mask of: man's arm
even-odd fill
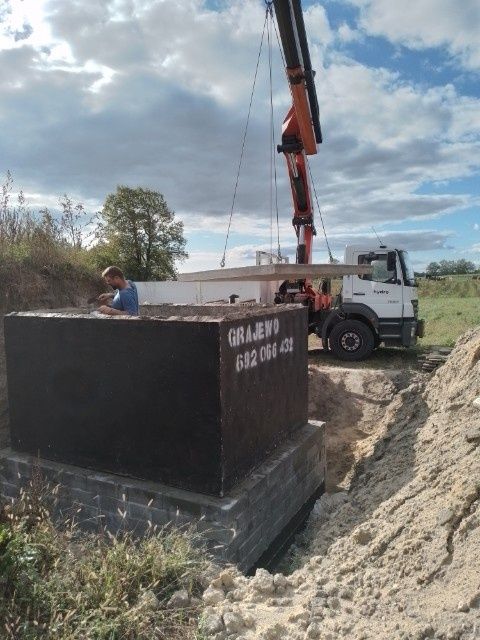
[[[115,295],[115,293],[103,293],[98,296],[98,300],[102,302],[105,302],[110,299],[113,299]]]
[[[124,289],[118,292],[118,299],[114,299],[118,302],[113,306],[102,305],[98,310],[101,313],[108,315],[121,315],[138,316],[139,314],[137,299],[135,292],[132,288],[128,288],[128,290]],[[117,309],[120,305],[121,309]]]
[[[118,310],[108,306],[104,305],[103,305],[99,307],[97,311],[100,313],[107,315],[115,316],[120,315],[122,316],[129,315],[128,311],[122,310]]]

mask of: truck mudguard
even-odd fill
[[[379,328],[379,319],[375,311],[367,305],[360,303],[342,303],[338,308],[331,313],[323,324],[322,329],[322,341],[325,348],[328,335],[333,326],[346,317],[356,316],[357,317],[363,318],[371,325],[372,325],[378,336]]]

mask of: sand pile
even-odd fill
[[[413,639],[434,638],[447,640],[480,638],[480,413],[472,402],[480,393],[480,327],[461,338],[445,365],[423,383],[416,382],[398,393],[384,410],[383,433],[370,455],[358,464],[348,492],[326,495],[317,504],[309,526],[310,548],[303,567],[289,576],[272,575],[261,569],[254,578],[245,578],[231,569],[215,579],[203,596],[208,606],[204,618],[204,633],[217,640],[235,638],[264,640],[297,639]]]

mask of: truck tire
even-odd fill
[[[355,361],[367,358],[373,351],[375,347],[375,342],[373,333],[367,325],[358,320],[347,320],[342,321],[335,325],[331,332],[329,337],[330,349],[339,359],[346,361]]]

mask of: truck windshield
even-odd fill
[[[416,286],[415,280],[415,276],[413,268],[407,251],[402,250],[398,251],[402,268],[404,278],[404,282],[406,286]]]

